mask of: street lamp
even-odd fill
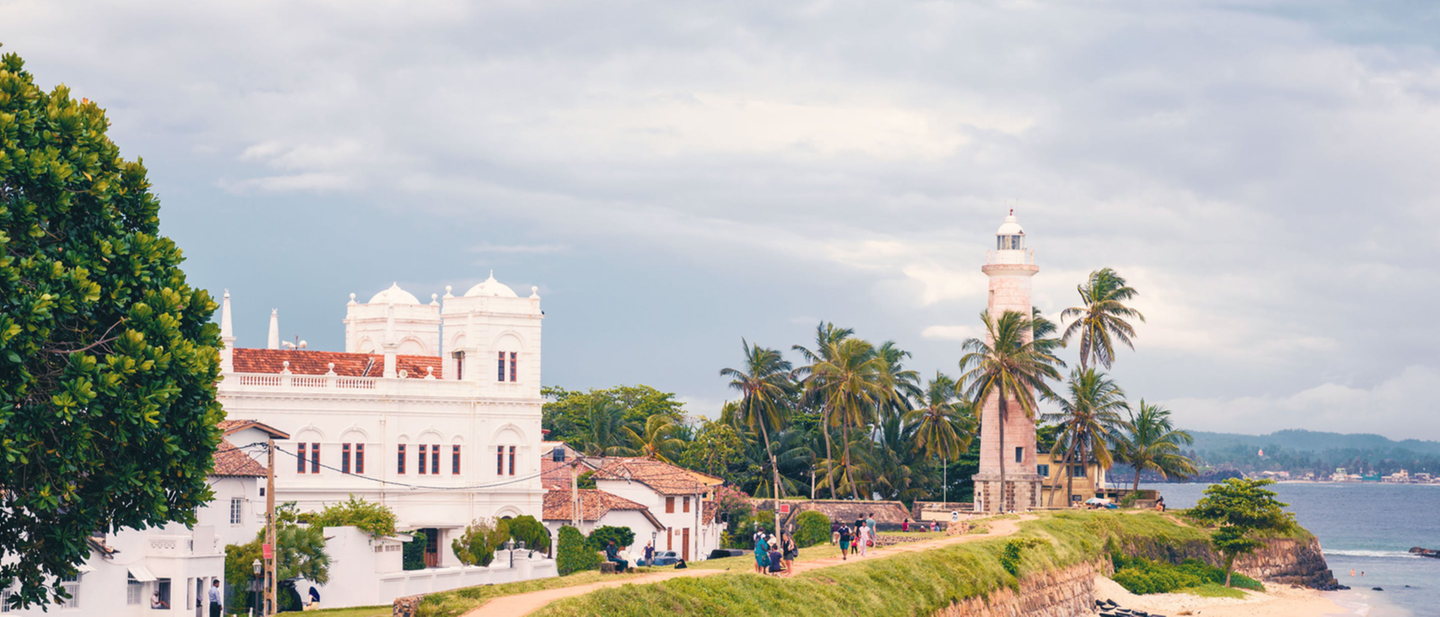
[[[252,607],[252,615],[260,605],[260,600],[259,596],[261,587],[258,583],[262,568],[262,563],[259,559],[255,559],[252,563],[252,570],[255,578],[252,581],[252,587],[255,592],[255,603]]]
[[[514,567],[514,549],[513,551],[514,544],[513,540],[506,540],[503,546],[509,554],[510,569]]]

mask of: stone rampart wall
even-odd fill
[[[1028,574],[1021,579],[1018,591],[1007,587],[996,590],[985,596],[970,598],[956,603],[935,613],[933,617],[1073,617],[1092,614],[1095,600],[1094,583],[1096,575],[1109,575],[1110,567],[1108,560],[1099,560],[1058,570]]]

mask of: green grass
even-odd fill
[[[319,615],[325,617],[389,617],[392,613],[392,605],[378,605],[380,606],[356,607],[337,609],[324,609],[304,612],[307,615]]]
[[[1190,587],[1178,590],[1177,592],[1196,596],[1216,598],[1230,598],[1243,599],[1247,595],[1241,590],[1236,588],[1226,587],[1222,584],[1212,583],[1206,583],[1199,586]]]
[[[877,534],[882,537],[899,537],[914,541],[926,540],[942,538],[946,535],[944,532],[893,532],[882,531]]]

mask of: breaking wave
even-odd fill
[[[1403,551],[1369,550],[1333,550],[1327,549],[1323,551],[1325,555],[1365,557],[1380,558],[1392,558],[1415,559],[1422,558],[1418,555]]]

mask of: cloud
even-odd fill
[[[481,253],[526,254],[548,254],[566,251],[570,248],[562,244],[533,244],[499,245],[488,243],[483,243],[470,248],[470,252]]]
[[[981,327],[965,325],[932,325],[924,329],[921,334],[925,338],[953,341],[963,341],[981,336],[983,332]]]

